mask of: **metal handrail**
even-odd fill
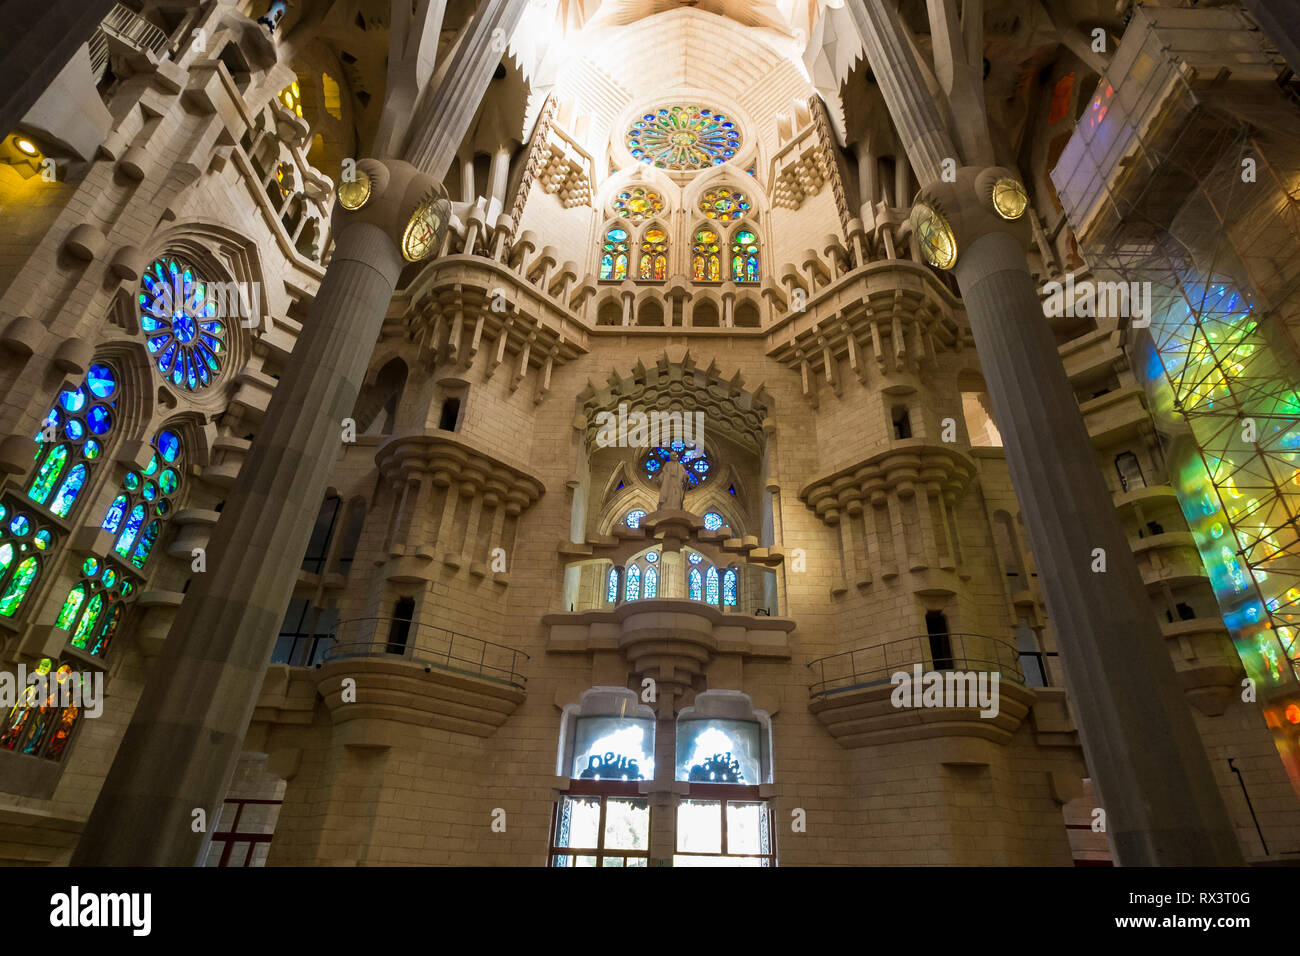
[[[413,621],[390,617],[368,617],[339,621],[329,636],[334,642],[322,657],[323,661],[354,657],[397,657],[454,672],[467,674],[525,689],[527,679],[520,671],[521,663],[531,659],[528,654],[515,648]],[[392,639],[395,622],[409,626],[405,638],[399,642]]]
[[[811,661],[806,666],[820,678],[809,685],[809,698],[821,697],[888,683],[893,674],[900,671],[910,672],[917,663],[928,671],[997,671],[1003,678],[1024,685],[1024,677],[1016,644],[1006,639],[976,634],[950,633],[942,635],[924,634],[831,655]],[[936,655],[931,644],[931,637],[948,639],[949,653]]]

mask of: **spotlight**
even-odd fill
[[[37,147],[31,141],[24,138],[19,137],[15,139],[15,146],[23,153],[29,156],[36,156],[39,152]]]

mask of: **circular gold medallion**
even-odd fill
[[[362,208],[370,199],[373,189],[373,184],[371,178],[363,171],[357,168],[354,180],[342,182],[339,186],[337,192],[339,204],[346,210],[352,211]]]
[[[1024,186],[1016,179],[1005,177],[997,180],[993,188],[992,197],[995,210],[1004,218],[1010,220],[1019,219],[1024,213],[1028,205],[1028,198]]]
[[[936,267],[947,270],[952,268],[957,258],[957,245],[955,236],[946,218],[936,209],[922,202],[918,202],[913,209],[913,226],[921,251],[927,262]]]
[[[402,250],[404,257],[410,262],[418,262],[435,253],[442,243],[449,222],[450,204],[431,189],[423,198],[410,218],[403,235]]]

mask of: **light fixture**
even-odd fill
[[[354,179],[341,183],[338,188],[338,201],[343,208],[350,211],[354,211],[363,207],[369,200],[373,191],[372,179],[362,170],[356,169]]]
[[[29,156],[36,156],[39,151],[37,147],[31,141],[18,136],[15,140],[15,145],[19,151]]]
[[[951,226],[941,212],[924,202],[917,202],[912,209],[913,228],[922,254],[928,263],[940,269],[948,270],[952,268],[957,258],[957,242]]]
[[[1008,220],[1015,220],[1020,218],[1024,213],[1028,205],[1028,198],[1024,186],[1016,179],[1008,177],[1002,177],[995,182],[992,193],[993,204],[999,215]]]

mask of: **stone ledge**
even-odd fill
[[[895,708],[890,700],[894,687],[888,681],[811,700],[808,708],[827,729],[840,745],[848,749],[905,741],[942,737],[975,737],[1007,745],[1037,699],[1035,692],[1003,678],[999,685],[999,712],[995,717],[981,718],[978,708]]]

